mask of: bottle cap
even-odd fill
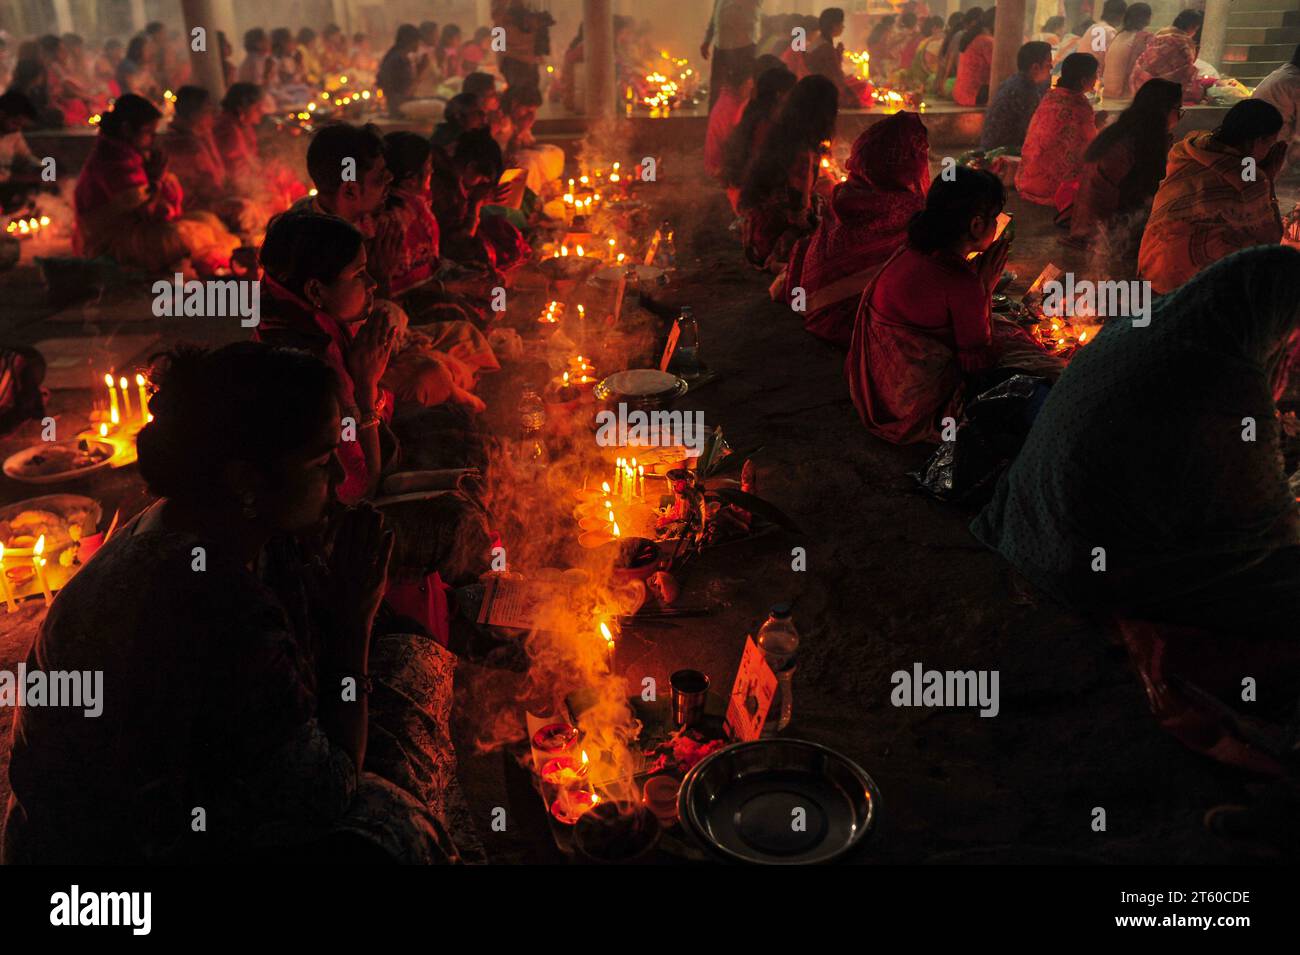
[[[771,616],[777,619],[788,619],[791,615],[791,608],[789,603],[779,603],[771,606],[770,610]]]

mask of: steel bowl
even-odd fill
[[[679,815],[683,828],[714,854],[727,861],[752,864],[793,865],[829,863],[842,858],[861,845],[873,827],[880,802],[879,791],[871,777],[854,762],[822,745],[800,740],[775,738],[729,745],[705,758],[687,773],[679,795]]]

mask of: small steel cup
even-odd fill
[[[704,715],[706,699],[710,682],[709,677],[701,671],[690,669],[685,669],[673,672],[670,678],[674,726],[681,728],[693,725]]]

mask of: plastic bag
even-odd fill
[[[1043,377],[1003,370],[1007,377],[984,389],[967,402],[954,440],[943,442],[920,471],[908,472],[923,492],[942,501],[968,501],[990,493],[997,478],[1018,452],[1050,388],[1049,382]]]

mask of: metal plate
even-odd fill
[[[821,745],[801,740],[772,739],[733,744],[705,758],[687,774],[679,796],[679,813],[683,827],[708,848],[728,861],[761,864],[790,865],[834,862],[862,843],[875,821],[880,799],[878,789],[868,774],[849,759]]]

